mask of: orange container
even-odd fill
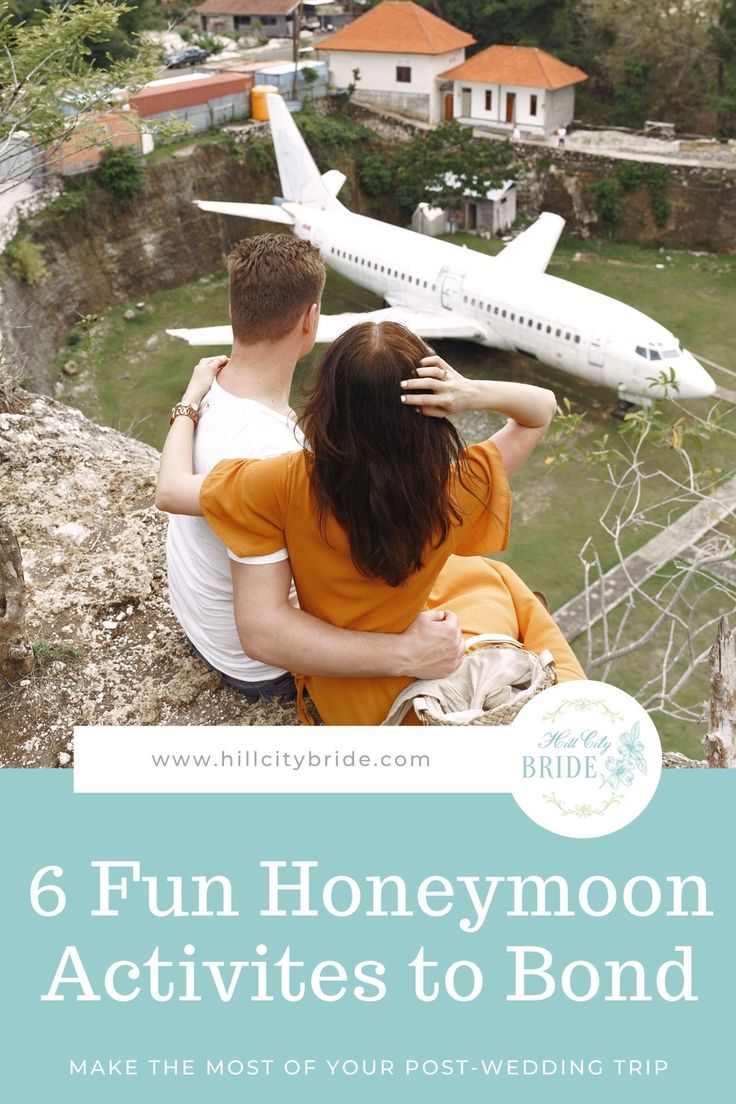
[[[251,106],[252,118],[257,121],[268,121],[269,117],[268,108],[266,97],[268,93],[279,93],[279,89],[272,85],[262,84],[253,86],[251,93]]]

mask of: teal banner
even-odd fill
[[[736,889],[732,848],[736,772],[666,771],[651,803],[633,823],[606,837],[574,840],[546,831],[529,820],[508,795],[74,795],[71,771],[2,771],[1,778],[3,897],[2,1046],[5,1098],[14,1101],[274,1101],[566,1101],[683,1101],[731,1083]]]

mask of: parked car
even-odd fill
[[[187,46],[177,51],[165,61],[165,66],[168,68],[184,67],[201,63],[210,56],[210,52],[198,46]]]

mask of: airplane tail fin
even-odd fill
[[[270,122],[284,200],[317,207],[323,210],[336,210],[342,207],[335,195],[325,183],[300,132],[297,127],[281,95],[276,93],[268,93],[267,99]]]

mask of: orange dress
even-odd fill
[[[334,626],[355,630],[399,633],[430,603],[430,595],[449,556],[475,557],[503,550],[508,542],[511,503],[509,487],[500,454],[490,441],[467,447],[466,487],[453,475],[452,496],[464,520],[452,527],[444,543],[426,551],[424,566],[398,587],[391,587],[384,580],[363,576],[352,563],[346,532],[331,515],[327,517],[324,536],[320,530],[316,503],[311,492],[308,470],[308,453],[298,452],[263,460],[235,460],[220,462],[207,477],[200,492],[203,515],[229,550],[239,558],[270,556],[287,549],[301,608]],[[380,724],[399,692],[412,680],[405,677],[365,678],[334,678],[306,676],[306,686],[326,724]],[[506,631],[492,622],[484,624],[484,631]]]

